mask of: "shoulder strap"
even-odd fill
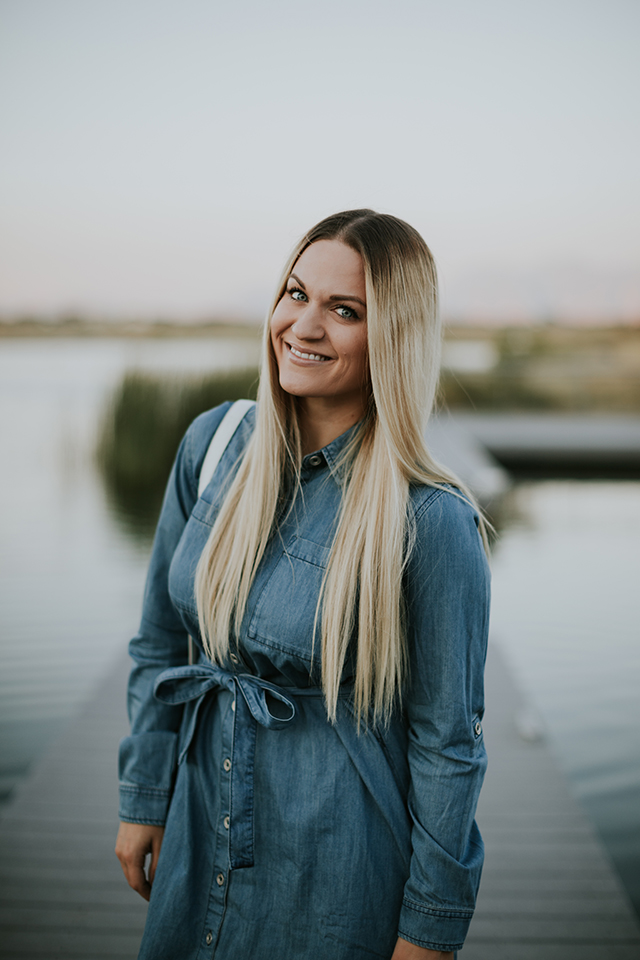
[[[255,401],[243,399],[234,402],[223,418],[212,438],[203,462],[198,483],[198,497],[200,497],[208,485],[221,458],[238,427],[250,409],[255,406]]]

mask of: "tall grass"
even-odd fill
[[[136,371],[127,372],[110,399],[102,419],[96,455],[112,511],[128,532],[145,543],[151,538],[159,512],[167,479],[180,441],[190,423],[198,414],[225,401],[244,397],[255,398],[258,379],[257,370],[249,369],[230,373],[199,376],[164,376]]]

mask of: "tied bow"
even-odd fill
[[[230,867],[234,869],[253,866],[253,776],[257,723],[270,730],[281,730],[290,725],[296,716],[295,701],[275,685],[250,674],[235,674],[209,662],[168,669],[158,676],[154,689],[155,698],[172,705],[193,703],[186,728],[178,762],[184,760],[194,735],[199,709],[206,695],[220,689],[229,689],[235,696],[231,757],[229,851]],[[285,717],[277,716],[270,712],[267,695],[285,705]]]

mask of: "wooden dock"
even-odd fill
[[[539,476],[540,470],[550,476],[590,475],[640,476],[640,417],[634,415],[537,413],[455,412],[440,411],[429,423],[426,434],[428,446],[436,459],[448,465],[473,491],[481,504],[491,513],[513,482],[510,469]]]
[[[592,825],[572,795],[543,737],[527,740],[520,733],[536,733],[499,650],[490,647],[486,676],[487,713],[484,721],[489,767],[478,810],[478,822],[486,844],[486,858],[476,912],[461,958],[465,960],[640,960],[640,926],[610,861]]]
[[[519,735],[514,719],[520,708],[518,695],[498,651],[491,649],[487,673],[487,715],[484,728],[491,761],[478,817],[487,845],[486,865],[477,912],[462,956],[464,960],[636,960],[640,957],[640,928],[591,825],[573,799],[543,740],[528,742]],[[116,745],[125,732],[124,687],[128,663],[124,655],[87,705],[19,789],[0,820],[0,956],[6,960],[135,960],[147,905],[126,886],[113,850],[117,822]]]

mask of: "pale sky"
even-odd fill
[[[631,0],[225,0],[0,0],[0,315],[78,311],[103,316],[199,318],[207,316],[261,317],[285,257],[298,236],[321,217],[341,209],[368,206],[403,217],[422,232],[439,264],[445,315],[474,318],[640,317],[640,118],[640,3]]]

